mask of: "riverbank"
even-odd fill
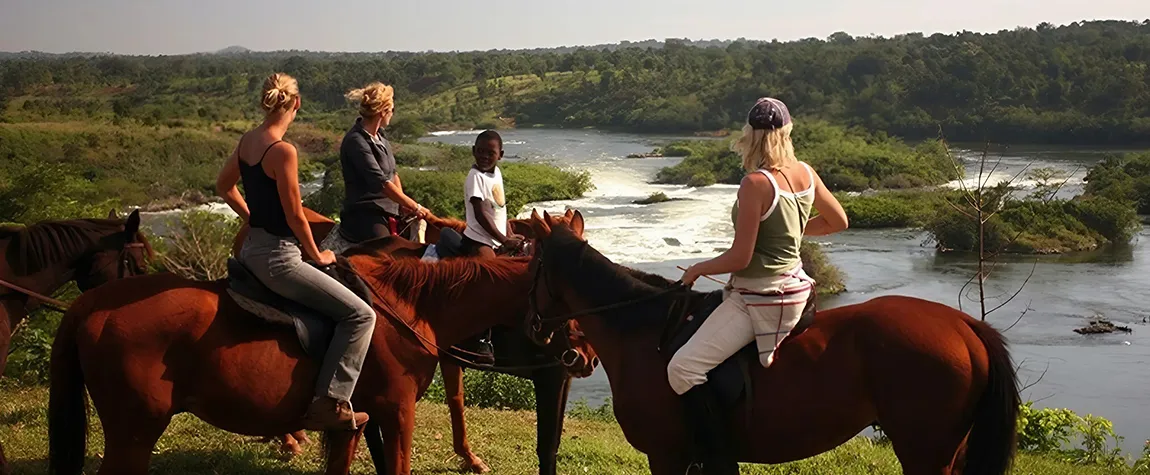
[[[277,454],[275,445],[216,429],[190,415],[184,414],[176,417],[155,448],[151,466],[155,473],[223,473],[243,475],[297,474],[316,473],[321,469],[318,444],[308,446],[304,455],[285,462]],[[568,417],[559,454],[559,472],[566,474],[648,474],[645,457],[627,444],[619,427],[614,423]],[[468,408],[467,419],[472,448],[496,473],[523,474],[536,472],[534,412]],[[0,438],[16,475],[46,473],[47,439],[46,415],[47,388],[0,389]],[[743,466],[743,474],[901,474],[891,447],[858,437],[840,448],[808,460],[776,466]],[[452,449],[450,426],[446,405],[422,401],[418,406],[412,470],[416,473],[450,473],[458,469]],[[1129,469],[1079,466],[1044,457],[1022,454],[1017,460],[1013,474],[1047,474],[1122,475],[1135,473]],[[103,438],[94,414],[89,446],[89,472],[94,469],[103,450]],[[373,473],[366,447],[361,443],[352,472],[358,474]],[[319,440],[318,434],[312,434],[314,442]]]

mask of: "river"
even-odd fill
[[[1126,438],[1121,448],[1135,456],[1150,436],[1150,412],[1143,407],[1150,384],[1150,326],[1142,323],[1150,313],[1150,258],[1145,247],[1150,230],[1143,228],[1129,246],[1082,255],[1035,258],[1015,257],[997,267],[988,284],[988,295],[1010,295],[1030,276],[1018,297],[988,318],[998,329],[1014,326],[1006,332],[1022,383],[1028,386],[1022,397],[1041,407],[1067,407],[1081,414],[1095,414],[1114,421],[1116,432]],[[593,246],[617,262],[674,278],[682,274],[675,267],[715,255],[729,245],[733,231],[728,214],[737,187],[722,184],[700,189],[647,183],[660,168],[677,163],[675,158],[628,159],[624,156],[649,150],[676,137],[609,133],[591,130],[549,130],[527,129],[502,132],[509,161],[547,161],[564,168],[590,172],[596,188],[581,199],[535,205],[547,210],[579,209],[586,217],[586,236]],[[823,307],[839,306],[891,294],[910,295],[959,307],[959,290],[973,274],[977,264],[968,257],[940,255],[926,242],[926,234],[913,230],[851,230],[819,240],[846,276],[847,292],[823,300]],[[995,149],[988,161],[996,166],[990,180],[1007,179],[1027,168],[1054,167],[1072,175],[1061,193],[1066,197],[1079,192],[1086,168],[1116,150],[1030,146]],[[1071,331],[1095,313],[1133,326],[1133,334],[1081,336]],[[610,393],[605,374],[600,371],[573,384],[572,400],[584,399],[593,405],[602,403]],[[470,146],[477,132],[441,133],[426,140]],[[969,146],[956,148],[955,153],[966,161],[967,177],[978,176],[977,153]],[[682,200],[644,206],[631,203],[659,191]],[[967,299],[961,305],[967,312],[977,313],[977,302]],[[715,285],[700,281],[705,290]]]

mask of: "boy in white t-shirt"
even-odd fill
[[[522,238],[511,233],[508,224],[506,209],[506,199],[501,172],[497,165],[504,155],[502,139],[496,131],[486,130],[478,136],[472,150],[475,162],[468,175],[464,185],[466,216],[466,228],[464,232],[463,254],[484,257],[496,257],[495,249],[504,246],[518,247],[522,245]]]

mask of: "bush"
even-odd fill
[[[866,229],[875,228],[910,227],[924,226],[943,206],[947,206],[938,192],[885,192],[856,196],[836,195],[848,216],[851,227]]]
[[[34,163],[25,167],[11,170],[12,175],[6,177],[0,168],[0,222],[8,222],[30,224],[45,220],[105,217],[110,209],[118,208],[118,203],[114,200],[102,199],[96,185],[72,172],[62,165],[45,163]]]
[[[535,410],[534,386],[530,380],[495,372],[486,372],[475,370],[464,370],[464,382],[465,406],[513,410]],[[443,385],[441,372],[437,371],[431,384],[423,397],[426,400],[443,403],[445,398],[445,390]]]
[[[577,419],[613,423],[617,422],[613,409],[612,399],[609,396],[603,404],[596,408],[592,408],[585,400],[581,399],[573,402],[566,412],[568,416]]]
[[[7,364],[4,370],[4,384],[25,385],[43,385],[49,383],[51,349],[55,334],[63,315],[58,312],[44,308],[40,308],[32,311],[14,333],[10,344]],[[81,293],[74,283],[69,282],[51,296],[65,302],[71,301],[78,297]]]
[[[662,149],[663,156],[668,157],[686,157],[694,154],[692,149],[687,143],[673,143]]]
[[[1086,184],[1084,191],[1086,195],[1104,197],[1112,200],[1130,202],[1135,203],[1138,214],[1150,214],[1150,152],[1136,154],[1128,154],[1121,156],[1111,156],[1091,168],[1085,178]]]
[[[715,184],[716,182],[715,176],[709,171],[702,171],[693,175],[685,184],[689,187],[696,188],[709,186]]]
[[[1082,417],[1068,409],[1056,409],[1052,408],[1036,409],[1029,402],[1021,405],[1018,422],[1018,446],[1020,450],[1057,456],[1068,462],[1084,465],[1098,465],[1112,467],[1125,466],[1126,460],[1120,454],[1120,447],[1109,448],[1112,441],[1115,446],[1120,445],[1122,438],[1114,433],[1112,423],[1105,418],[1089,415]],[[1072,441],[1081,441],[1081,448],[1071,447]]]
[[[188,279],[210,281],[227,277],[226,263],[232,252],[232,244],[242,224],[239,219],[208,211],[190,210],[180,214],[178,228],[164,236],[158,236],[154,244],[161,264],[167,270]]]
[[[841,270],[831,263],[821,245],[816,242],[804,240],[801,244],[800,251],[803,269],[810,277],[816,281],[816,292],[821,295],[830,295],[844,292],[846,288]]]
[[[673,200],[664,193],[662,192],[656,192],[651,194],[646,198],[640,199],[633,202],[634,204],[645,205],[660,203],[665,202]]]

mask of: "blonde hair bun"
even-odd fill
[[[345,95],[346,99],[352,102],[358,102],[360,115],[366,118],[376,116],[393,110],[394,106],[394,88],[380,82],[374,82],[362,88],[351,90]]]
[[[264,83],[261,95],[261,108],[267,112],[273,112],[287,110],[293,107],[297,98],[299,98],[299,92],[297,80],[285,73],[276,73],[269,76]]]

